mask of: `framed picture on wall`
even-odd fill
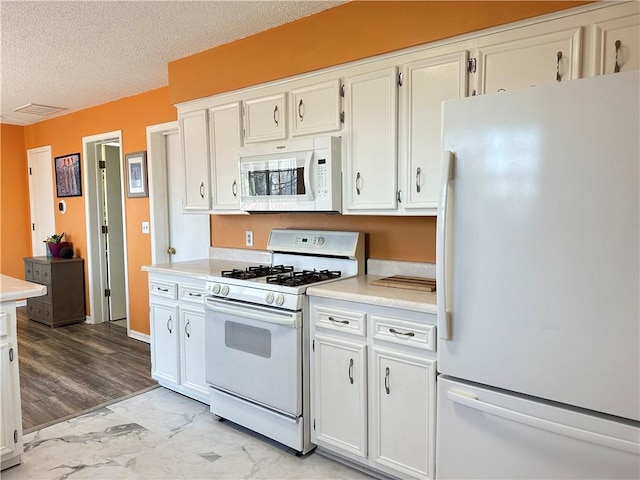
[[[148,197],[148,181],[146,157],[146,153],[144,150],[140,152],[125,154],[127,175],[127,197]]]
[[[80,153],[75,153],[67,155],[55,157],[54,162],[56,178],[56,183],[57,197],[66,197],[81,196],[82,194],[80,171]]]

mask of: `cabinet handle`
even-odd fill
[[[357,172],[355,183],[355,184],[357,195],[360,195],[361,191],[360,190],[360,185],[359,187],[360,179],[361,177],[360,172]]]
[[[171,335],[172,332],[172,318],[170,315],[168,319],[166,325],[168,330]]]
[[[389,367],[386,367],[385,371],[385,375],[384,382],[386,394],[390,394],[389,379],[390,372]]]
[[[298,107],[298,115],[300,119],[301,123],[303,121],[304,113],[303,105],[303,101],[302,98],[299,102]]]
[[[160,287],[157,287],[157,290],[163,292],[168,293],[169,291],[169,289]]]
[[[237,182],[235,179],[232,184],[232,193],[234,197],[237,197]]]
[[[354,360],[350,358],[348,373],[350,384],[352,384],[354,383],[353,372]]]
[[[185,333],[188,339],[189,338],[190,338],[191,329],[190,328],[190,320],[187,320],[186,324],[185,325]]]
[[[9,351],[9,360],[12,362],[14,359],[14,353],[13,348],[10,348]]]
[[[200,194],[201,198],[205,199],[204,198],[204,182],[202,182],[200,186]]]
[[[561,76],[559,72],[560,64],[560,62],[562,58],[562,52],[560,51],[558,51],[556,55],[557,57],[557,65],[556,80],[557,82],[561,82]]]
[[[397,335],[401,335],[409,337],[411,337],[415,336],[415,333],[413,332],[400,332],[393,328],[389,328],[389,332]]]
[[[276,126],[280,125],[279,124],[279,112],[277,104],[274,108],[273,115],[273,119]]]
[[[345,320],[336,320],[334,317],[330,316],[328,318],[331,322],[339,324],[345,324],[345,325],[350,323],[349,321]]]
[[[417,167],[416,174],[416,189],[417,193],[420,193],[421,191],[420,177],[421,173],[421,168],[419,167]]]
[[[620,40],[616,40],[615,45],[615,60],[614,73],[618,73],[620,72],[619,55],[619,51],[621,46],[621,42]]]
[[[396,198],[398,203],[401,203],[401,190],[398,190],[396,194]]]

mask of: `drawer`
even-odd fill
[[[26,262],[25,260],[25,280],[28,281],[33,281],[34,277],[33,268],[33,263],[31,262]]]
[[[149,291],[151,296],[161,297],[176,300],[177,298],[177,285],[176,283],[160,281],[156,280],[150,280],[149,287]]]
[[[178,285],[178,296],[181,301],[194,302],[192,303],[204,304],[204,286],[186,285]]]
[[[52,306],[48,304],[39,301],[28,299],[27,304],[27,314],[29,318],[36,320],[46,321],[51,322],[53,317]]]
[[[47,264],[42,264],[34,263],[33,266],[33,281],[38,283],[43,284],[49,285],[51,280],[51,265]]]
[[[436,327],[432,325],[376,315],[371,315],[372,327],[372,335],[375,340],[383,340],[390,343],[405,345],[425,350],[432,351],[436,351]]]
[[[366,336],[366,319],[367,315],[365,312],[333,308],[327,308],[320,306],[312,306],[312,317],[316,328],[320,328],[348,333],[359,336]]]

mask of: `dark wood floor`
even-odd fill
[[[26,315],[26,307],[18,307],[17,314],[18,347],[23,419],[23,429],[28,430],[83,411],[147,388],[157,384],[150,376],[150,348],[148,344],[128,337],[125,328],[107,323],[94,325],[78,324],[54,328],[29,320]]]

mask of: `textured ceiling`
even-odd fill
[[[345,0],[289,1],[177,1],[28,1],[0,0],[0,122],[19,125],[28,125],[54,116],[45,117],[12,111],[28,103],[41,104],[67,108],[61,115],[168,85],[167,66],[169,62],[318,12],[345,2]]]

